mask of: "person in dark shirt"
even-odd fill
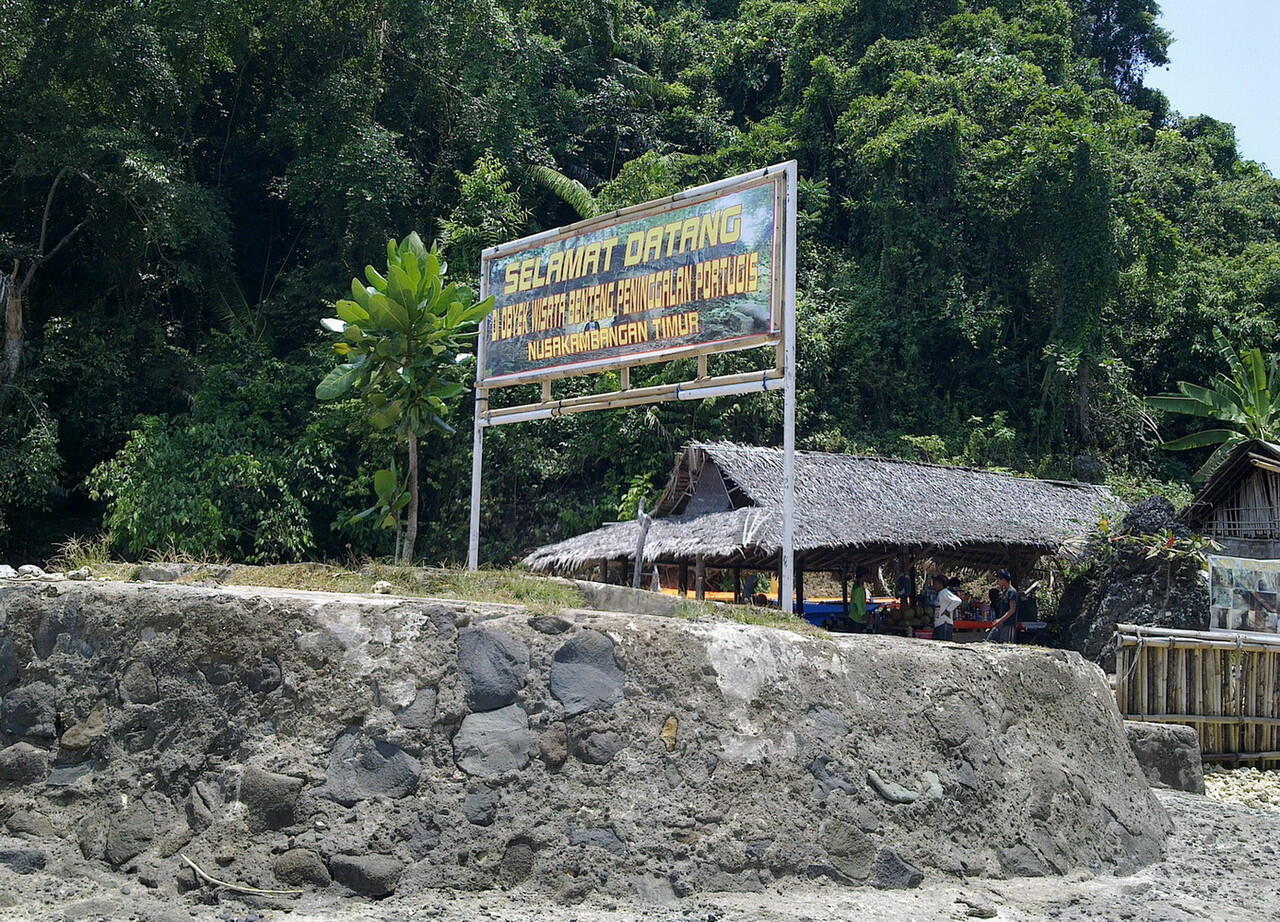
[[[1018,602],[1020,595],[1016,587],[1012,585],[1011,574],[1004,569],[995,573],[997,583],[999,607],[993,614],[995,621],[988,635],[988,641],[999,643],[1015,643]]]

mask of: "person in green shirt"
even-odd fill
[[[866,571],[860,567],[856,572],[852,588],[849,594],[849,618],[853,625],[854,632],[866,633],[868,629],[868,623],[867,602],[869,598]]]

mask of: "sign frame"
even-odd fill
[[[772,328],[769,332],[717,343],[695,343],[653,353],[612,356],[564,366],[476,380],[475,397],[468,570],[478,570],[484,429],[488,426],[551,418],[575,413],[669,401],[782,391],[784,400],[783,439],[782,529],[779,602],[792,599],[794,588],[794,531],[796,376],[796,297],[797,163],[793,160],[684,190],[669,197],[624,208],[604,215],[486,249],[481,256],[480,298],[488,297],[488,268],[494,258],[519,252],[628,218],[647,217],[713,199],[728,192],[773,183],[775,187],[774,249],[771,280]],[[632,389],[629,384],[631,367],[691,357],[698,358],[698,375],[691,381]],[[713,377],[707,373],[708,355],[764,347],[775,348],[775,367],[762,371]],[[557,400],[552,395],[552,382],[561,378],[619,370],[620,390]],[[488,405],[490,389],[528,383],[541,383],[540,402],[492,410]],[[477,373],[485,369],[487,335],[492,316],[484,320],[477,350]],[[783,271],[781,287],[774,283],[780,263]]]
[[[783,305],[785,284],[776,284],[777,270],[785,264],[785,217],[786,211],[785,172],[757,172],[688,190],[666,198],[632,206],[486,249],[481,253],[481,297],[488,296],[490,268],[495,259],[512,256],[613,225],[662,215],[717,199],[732,193],[772,185],[774,211],[770,289],[770,330],[764,333],[748,334],[714,342],[693,343],[681,346],[660,346],[641,352],[570,361],[550,367],[479,377],[487,371],[487,349],[493,316],[486,317],[482,325],[478,355],[476,386],[488,389],[553,380],[697,356],[779,345],[783,337]]]

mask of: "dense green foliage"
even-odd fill
[[[442,239],[456,276],[474,273],[480,248],[502,239],[794,156],[801,170],[800,443],[811,448],[869,450],[1058,474],[1185,482],[1184,456],[1162,452],[1143,398],[1224,370],[1211,331],[1273,351],[1280,317],[1280,182],[1238,155],[1231,127],[1207,117],[1182,118],[1141,81],[1148,66],[1165,62],[1169,38],[1154,25],[1155,0],[346,0],[0,1],[0,269],[23,324],[6,326],[16,370],[0,365],[0,546],[32,555],[63,534],[106,526],[122,552],[172,548],[264,560],[391,551],[391,536],[349,518],[366,504],[391,444],[347,404],[317,404],[311,389],[330,366],[317,323],[348,275],[413,226]],[[659,485],[677,446],[692,437],[777,443],[781,412],[775,398],[752,397],[601,413],[491,430],[486,446],[485,556],[502,561],[542,540],[608,520]],[[465,550],[467,439],[453,440],[423,457],[424,555],[457,561]],[[739,354],[713,359],[715,370],[749,369],[765,357]],[[689,374],[689,367],[655,367],[634,380]],[[1158,422],[1171,437],[1196,428],[1173,417]],[[565,383],[565,394],[610,384],[597,379]]]
[[[1257,346],[1243,351],[1234,348],[1219,331],[1215,330],[1219,351],[1229,373],[1216,375],[1207,387],[1183,381],[1178,383],[1178,393],[1149,398],[1148,404],[1157,409],[1215,420],[1227,428],[1204,429],[1165,443],[1165,450],[1187,450],[1216,446],[1215,450],[1196,475],[1197,480],[1204,480],[1236,446],[1252,438],[1272,442],[1280,440],[1280,356],[1274,353],[1265,356]]]

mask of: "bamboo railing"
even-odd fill
[[[1262,768],[1280,767],[1280,636],[1241,632],[1205,632],[1123,624],[1117,626],[1116,693],[1119,710],[1126,719],[1187,724],[1198,731],[1203,761],[1234,764],[1246,761]]]

